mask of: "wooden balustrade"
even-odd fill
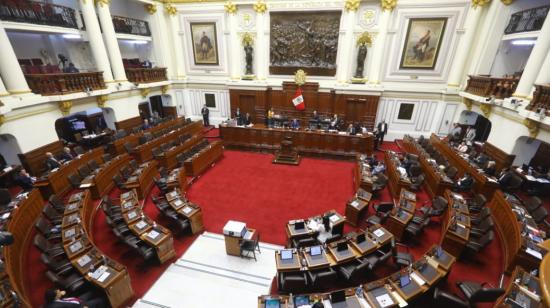
[[[73,28],[78,28],[75,16],[75,10],[72,8],[51,3],[44,3],[44,1],[30,1],[20,0],[18,1],[0,1],[0,19],[6,21],[10,21],[46,25]]]
[[[166,68],[125,68],[126,74],[129,81],[135,83],[147,83],[158,82],[167,80],[167,75]]]
[[[97,90],[106,88],[103,78],[102,72],[88,72],[86,73],[66,73],[44,74],[26,74],[25,77],[33,93],[44,95],[57,95],[78,92],[83,92],[87,90]]]
[[[545,85],[535,85],[535,91],[532,99],[530,103],[526,108],[527,109],[539,113],[544,109],[546,113],[546,115],[550,115],[550,83]]]
[[[468,84],[465,91],[469,93],[474,94],[480,96],[487,97],[494,96],[495,98],[502,99],[509,97],[513,94],[516,88],[520,78],[501,78],[485,76],[469,76]]]

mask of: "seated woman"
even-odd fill
[[[466,142],[462,142],[458,147],[457,150],[462,153],[467,153],[468,151],[468,145],[467,147]]]

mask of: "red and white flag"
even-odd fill
[[[292,102],[297,110],[305,110],[305,106],[304,99],[302,93],[302,91],[300,87],[298,87],[294,96],[292,99]]]

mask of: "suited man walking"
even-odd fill
[[[384,140],[384,137],[387,133],[388,128],[388,124],[384,121],[386,120],[382,120],[382,122],[378,123],[377,128],[379,142],[380,146],[383,142]]]
[[[202,109],[201,108],[201,113],[203,117],[204,126],[206,127],[210,125],[209,122],[209,110],[205,103]]]

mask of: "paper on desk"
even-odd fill
[[[363,298],[358,298],[358,300],[360,303],[361,307],[366,308],[372,308],[368,302]]]
[[[536,181],[536,178],[533,176],[529,175],[525,175],[526,179],[530,181]]]
[[[408,304],[399,294],[398,292],[394,291],[391,292],[391,293],[393,297],[397,300],[399,307],[406,307]]]
[[[103,273],[97,280],[100,282],[104,282],[110,275],[110,273],[106,271],[106,272]]]
[[[421,286],[425,284],[426,282],[425,280],[420,277],[417,273],[414,272],[410,274],[410,276],[417,284]]]
[[[87,188],[92,186],[92,184],[90,183],[84,183],[86,184],[82,184],[81,183],[80,188]]]
[[[194,210],[190,207],[186,206],[187,207],[183,208],[183,212],[184,214],[188,214],[192,212]]]
[[[334,223],[338,221],[340,218],[338,215],[332,214],[334,215],[330,216],[330,222]]]
[[[382,237],[385,234],[383,230],[379,229],[378,229],[374,231],[373,234],[378,237]]]
[[[431,258],[427,258],[428,265],[429,263],[432,267],[437,268],[438,268],[439,264],[436,260],[430,257]]]
[[[377,296],[376,299],[380,306],[382,307],[386,307],[390,306],[394,304],[394,302],[390,296],[389,294],[382,294],[384,295]]]
[[[543,258],[542,254],[538,251],[535,250],[528,247],[526,249],[526,253],[527,253],[541,260],[543,259]]]
[[[537,178],[536,181],[542,183],[550,183],[550,181],[546,179],[542,178]]]
[[[82,256],[82,257],[78,259],[77,263],[78,263],[80,267],[83,267],[91,261],[91,258],[87,255],[86,255]]]
[[[154,239],[158,237],[159,234],[160,233],[154,230],[153,230],[151,231],[146,235],[150,238],[153,239]]]

